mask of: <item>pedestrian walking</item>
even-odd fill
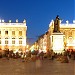
[[[51,59],[54,60],[54,53],[52,49],[51,54]]]

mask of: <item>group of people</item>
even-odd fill
[[[68,57],[68,59],[72,59],[75,60],[75,51],[71,50],[72,51],[68,51],[68,50],[64,52],[64,55]]]
[[[25,53],[21,52],[22,53],[17,52],[15,53],[12,51],[6,50],[2,56],[0,55],[1,58],[4,57],[8,58],[6,59],[15,58],[13,59],[21,58],[25,60],[23,61],[31,60],[36,61],[34,60],[41,59],[42,60],[48,58],[46,59],[52,60],[56,59],[60,59],[68,62],[70,60],[68,59],[72,59],[75,60],[75,51],[64,51],[63,55],[62,53],[60,53],[58,54],[53,51],[54,50],[49,50],[45,53],[42,51],[39,53],[38,49],[36,52],[36,50],[33,52],[29,51]]]
[[[0,54],[0,58],[6,57],[7,59],[11,58],[18,59],[16,58],[29,59],[35,60],[39,59],[43,60],[45,58],[51,58],[53,61],[54,57],[54,53],[55,52],[51,51],[51,54],[48,50],[45,54],[42,50],[40,53],[37,49],[37,52],[35,49],[33,52],[29,51],[24,53],[23,52],[19,53],[19,52],[14,53],[13,50],[9,51],[9,50],[10,49],[6,50],[2,53]]]

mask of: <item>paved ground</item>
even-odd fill
[[[75,75],[75,61],[71,60],[70,61],[69,63],[60,63],[59,61],[53,60],[55,61],[49,60],[47,59],[46,61],[46,59],[41,61],[37,60],[36,62],[30,61],[32,62],[28,61],[30,62],[22,62],[22,59],[12,59],[8,60],[4,58],[2,59],[0,59],[0,75]]]

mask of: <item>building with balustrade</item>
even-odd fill
[[[66,21],[66,23],[61,23],[61,19],[60,21],[60,31],[64,36],[63,37],[64,49],[67,50],[75,50],[75,21],[72,22],[74,23],[69,23],[69,21]],[[52,40],[53,40],[51,36],[53,32],[54,26],[54,21],[52,20],[49,25],[49,31],[48,29],[50,36],[50,40],[49,38],[50,42],[50,49],[52,49]],[[56,43],[59,48],[59,41],[57,39],[57,43]],[[60,36],[59,37],[60,39]]]
[[[37,45],[35,49],[36,49],[38,45],[38,49],[45,50],[45,49],[48,50],[53,50],[54,48],[57,49],[56,48],[60,50],[61,48],[63,49],[62,50],[58,52],[62,52],[64,49],[67,50],[73,51],[71,50],[75,51],[75,22],[73,19],[73,23],[69,23],[69,21],[67,21],[64,23],[61,22],[61,19],[58,24],[59,24],[58,31],[59,29],[59,32],[54,32],[54,20],[52,20],[49,25],[48,31],[40,37],[38,39],[36,42],[37,43],[36,46]],[[56,34],[58,36],[55,37],[55,36]],[[55,26],[55,30],[57,30],[56,28]],[[55,38],[53,39],[53,35]],[[52,41],[55,40],[54,42]],[[35,46],[35,42],[34,45]],[[53,45],[54,43],[54,47]],[[60,46],[62,45],[62,47]],[[56,24],[56,26],[57,26],[57,25]],[[57,47],[55,47],[55,46],[56,46]],[[56,51],[56,52],[57,52],[58,51]],[[55,35],[54,35],[54,34],[55,34]]]
[[[18,23],[18,20],[17,19],[15,23],[10,22],[12,21],[10,19],[8,23],[4,22],[4,20],[0,20],[0,50],[6,50],[10,49],[8,50],[19,51],[17,50],[25,51],[26,41],[26,32],[27,30],[26,21],[25,19],[22,23]]]

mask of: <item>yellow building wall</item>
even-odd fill
[[[26,42],[26,34],[27,28],[26,23],[0,23],[0,32],[1,30],[0,38],[1,42],[0,47],[2,50],[10,49],[8,50],[19,50],[20,48],[24,51],[25,50]],[[22,31],[22,36],[19,35],[19,31]],[[12,32],[13,31],[15,31],[15,35],[13,37]],[[8,35],[5,35],[5,31],[8,31]],[[5,44],[5,40],[9,41],[8,42],[8,44]],[[16,41],[15,42],[15,44],[12,44],[12,40]],[[22,44],[19,44],[19,41],[22,40]],[[20,39],[18,38],[22,37],[22,39]],[[11,38],[16,38],[14,39]],[[9,24],[10,24],[10,25],[9,26]]]
[[[69,25],[63,24],[65,25],[61,24],[60,25],[60,32],[64,34],[65,35],[64,38],[64,47],[66,48],[68,44],[67,44],[69,40],[69,39],[71,36],[74,42],[75,42],[75,24],[67,24]],[[54,26],[52,25],[50,25],[49,29],[50,35],[50,37],[53,32]],[[52,44],[51,43],[51,39],[50,42],[50,48]],[[73,44],[73,46],[74,46],[74,45]],[[75,43],[74,43],[74,44],[75,44]]]

